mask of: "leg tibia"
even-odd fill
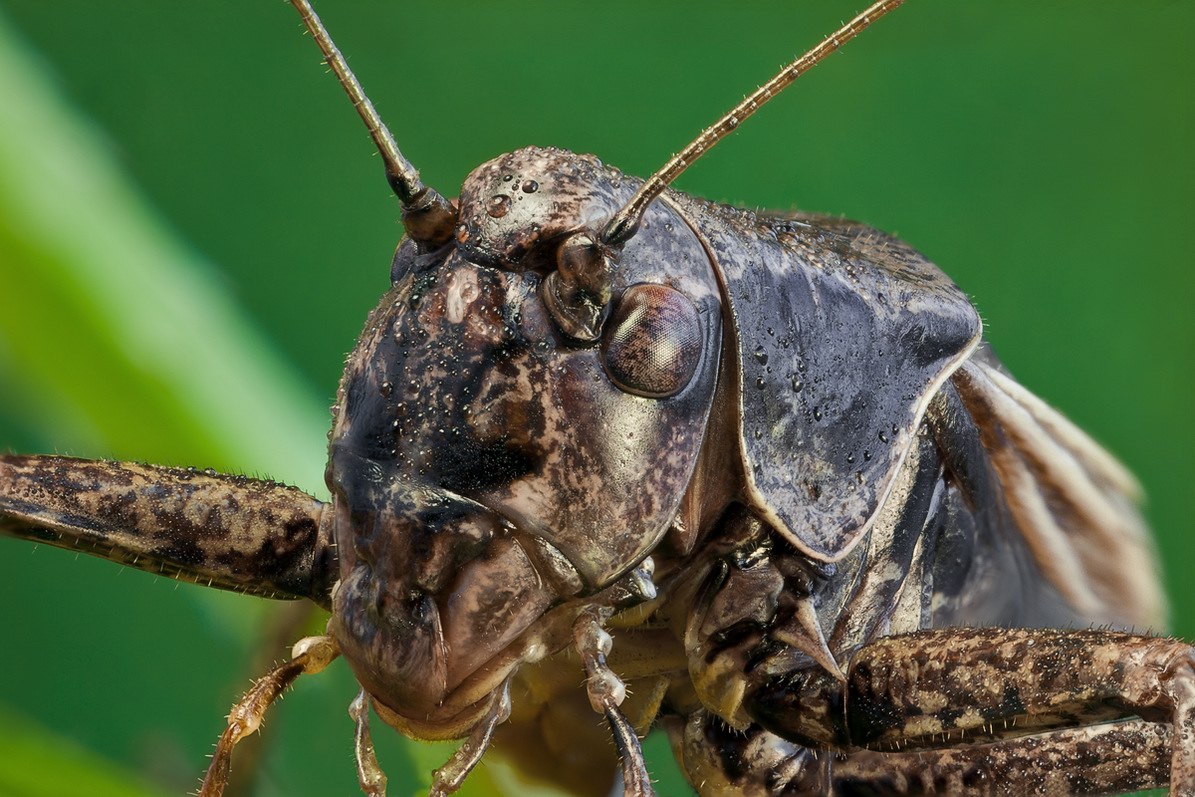
[[[943,629],[881,639],[861,649],[852,660],[848,677],[847,720],[852,743],[870,747],[934,746],[943,735],[1009,737],[1048,729],[1089,725],[1135,714],[1149,720],[1171,722],[1177,705],[1167,689],[1190,668],[1190,647],[1173,640],[1107,631],[1074,631],[1007,629]]]

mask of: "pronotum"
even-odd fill
[[[1160,199],[1167,186],[1184,186],[1191,167],[1178,143],[1191,109],[1170,79],[1183,73],[1182,48],[1164,43],[1191,27],[1183,9],[1102,11],[1084,37],[1063,14],[994,28],[1003,11],[961,19],[953,10],[918,3],[885,25],[785,100],[681,183],[682,190],[752,204],[840,212],[898,232],[927,252],[979,300],[1001,353],[1021,377],[1115,447],[1144,477],[1155,508],[1155,525],[1180,539],[1162,542],[1168,562],[1190,561],[1180,546],[1186,520],[1166,504],[1176,496],[1150,473],[1189,474],[1189,420],[1160,421],[1168,396],[1182,395],[1183,353],[1161,353],[1191,338],[1179,275],[1166,270],[1185,258],[1176,241],[1183,226],[1181,205]],[[124,45],[102,58],[76,53],[78,73],[60,65],[69,92],[83,98],[113,87],[141,114],[120,146],[165,142],[166,164],[155,170],[148,157],[124,156],[194,239],[205,230],[242,229],[266,247],[250,255],[247,242],[199,244],[220,262],[246,262],[287,319],[274,321],[275,337],[294,338],[295,327],[320,326],[311,380],[325,390],[382,278],[377,267],[394,235],[389,203],[375,176],[376,164],[284,8],[162,9],[165,19],[145,21],[158,45],[136,46],[117,8],[90,22],[85,5],[37,25],[35,6],[11,5],[30,32],[68,26],[79,34],[61,47],[76,49],[97,30],[120,30]],[[368,55],[370,31],[384,29],[372,8],[360,41],[333,15],[340,39],[383,109],[418,107],[420,123],[399,138],[433,184],[451,187],[473,164],[531,141],[593,152],[633,173],[646,174],[715,112],[756,82],[803,40],[798,31],[824,31],[852,9],[820,18],[742,19],[697,20],[602,32],[591,19],[585,36],[529,36],[524,19],[545,19],[548,11],[520,10],[504,33],[498,17],[475,22],[485,42],[398,56],[381,35],[376,56]],[[85,636],[63,630],[66,619],[104,601],[81,588],[88,568],[46,550],[31,557],[5,541],[6,588],[27,596],[33,589],[14,580],[25,574],[38,587],[39,603],[10,620],[36,623],[67,643],[57,655],[38,655],[45,642],[13,640],[47,680],[32,690],[23,669],[4,688],[23,694],[30,713],[49,690],[80,688],[80,668],[68,666]],[[145,64],[170,61],[161,44],[172,31],[191,41],[203,67],[185,69],[187,79],[213,87],[212,108],[179,75],[155,95],[148,82],[167,78]],[[194,454],[94,448],[44,432],[48,445],[28,443],[30,424],[14,420],[20,449],[135,456],[187,464]],[[675,52],[700,54],[679,68],[679,54],[656,70],[636,60],[682,24],[709,26],[707,43],[685,28]],[[225,654],[223,693],[203,702],[198,748],[205,750],[218,713],[237,689],[238,663]],[[120,652],[131,649],[115,635],[150,621],[114,611],[83,621]],[[360,255],[364,233],[341,245],[315,225],[345,228],[367,215],[378,219],[375,244]],[[307,322],[343,294],[358,297],[341,332]],[[394,9],[394,30],[460,30],[464,22],[417,19],[418,9]],[[232,125],[228,137],[261,144],[250,160],[233,160],[216,142],[215,122]],[[346,144],[337,146],[311,128],[310,112],[321,101]],[[369,195],[361,212],[319,206],[339,184],[349,196]],[[730,73],[723,99],[693,72],[708,63],[710,73]],[[32,404],[40,394],[18,375],[12,379],[12,404]],[[256,49],[272,38],[283,40],[292,59],[284,66]],[[351,162],[356,141],[357,162],[328,172],[313,159],[323,149]],[[150,601],[166,600],[172,590],[131,573],[123,578],[145,585]],[[203,130],[202,145],[180,145],[173,124]],[[575,139],[550,127],[571,116],[586,119]],[[300,250],[318,247],[313,276],[299,274]],[[108,688],[93,681],[70,701],[82,707]],[[931,188],[915,188],[911,176],[939,170],[946,174]],[[647,90],[660,92],[647,113],[626,108]],[[263,213],[285,218],[285,229],[273,236],[263,229]],[[653,147],[645,131],[658,116],[670,125]],[[442,148],[453,165],[439,167],[418,148]],[[201,158],[205,146],[236,173],[225,175]],[[1138,373],[1146,357],[1166,363],[1161,376]],[[282,117],[282,97],[296,98],[302,118]],[[255,171],[276,165],[280,172],[246,190]],[[439,64],[425,75],[393,67],[395,63]],[[1178,440],[1172,460],[1148,441]],[[1042,350],[1043,364],[1034,367],[1017,348]],[[229,99],[244,92],[256,99],[230,113]],[[978,107],[980,122],[960,122],[959,108]],[[1100,421],[1121,416],[1128,427],[1102,432]],[[1012,83],[1011,65],[1033,78],[1029,87]],[[899,96],[906,84],[923,86],[924,98]],[[228,203],[249,193],[251,209],[236,212]],[[1003,308],[993,296],[1002,285],[1015,297]],[[728,40],[749,42],[741,56],[724,49]],[[1088,40],[1099,57],[1066,50]],[[1086,96],[1096,104],[1085,113],[1068,104]],[[901,105],[916,108],[912,121],[892,116]],[[757,195],[748,182],[758,172],[767,176]],[[1060,309],[1075,309],[1078,319],[1054,320]],[[215,198],[198,197],[206,183],[219,187]],[[1048,127],[1055,115],[1067,120],[1062,133]],[[561,78],[583,68],[595,68],[590,77]],[[1058,29],[1070,30],[1065,47],[1054,41]],[[237,80],[214,74],[225,61]],[[180,658],[190,662],[206,651],[191,648]],[[605,84],[616,88],[611,97],[593,94]],[[278,276],[261,276],[273,263],[282,266]],[[267,66],[278,79],[261,88]],[[153,650],[137,650],[152,669]],[[1030,161],[1030,141],[1045,156]],[[821,133],[829,143],[796,138]],[[424,129],[436,144],[419,144]],[[1045,191],[1068,190],[1055,201]]]

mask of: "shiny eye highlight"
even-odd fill
[[[628,393],[651,398],[666,398],[680,393],[691,381],[701,357],[703,342],[702,328],[696,307],[685,295],[667,286],[655,284],[638,284],[627,288],[607,326],[601,346],[607,373],[616,386]]]

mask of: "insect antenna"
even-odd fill
[[[457,209],[438,192],[422,183],[417,170],[404,156],[325,27],[307,0],[289,0],[299,13],[306,28],[322,51],[325,61],[335,74],[366,126],[384,161],[388,182],[402,204],[402,221],[407,234],[425,249],[435,249],[451,239],[457,222]]]
[[[599,339],[610,308],[613,277],[624,246],[638,231],[643,216],[650,203],[691,164],[797,78],[865,29],[873,22],[902,4],[904,0],[878,0],[793,62],[704,131],[661,169],[650,177],[629,201],[611,219],[598,235],[582,229],[568,236],[557,251],[557,268],[545,280],[545,302],[559,329],[579,345],[591,345]]]
[[[601,232],[601,243],[613,248],[620,248],[636,233],[646,209],[655,198],[686,169],[761,107],[790,85],[800,76],[861,32],[878,19],[902,4],[905,0],[878,0],[804,54],[785,67],[774,77],[747,97],[702,133],[647,180],[627,204],[620,209]]]

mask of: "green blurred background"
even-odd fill
[[[366,136],[287,4],[277,0],[127,1],[0,0],[0,449],[139,459],[265,473],[320,493],[326,416],[344,356],[386,281],[398,215]],[[1074,418],[1128,463],[1147,489],[1177,632],[1195,638],[1195,538],[1187,499],[1195,478],[1193,388],[1195,225],[1195,2],[959,2],[917,0],[809,75],[679,181],[681,189],[733,203],[844,214],[897,233],[923,250],[976,299],[998,352],[1023,382]],[[405,150],[430,184],[451,195],[471,168],[501,152],[534,143],[590,152],[631,173],[645,175],[782,63],[853,13],[857,2],[723,3],[413,3],[328,1],[319,9]],[[192,788],[271,621],[261,601],[213,593],[46,548],[0,539],[0,794],[181,794]],[[270,747],[255,794],[264,795],[356,794],[346,707],[355,690],[344,666],[301,685],[266,724]],[[444,749],[407,748],[380,725],[374,730],[393,795],[413,794]],[[491,764],[470,783],[485,794],[499,773]],[[676,780],[663,781],[662,794],[681,793]]]

